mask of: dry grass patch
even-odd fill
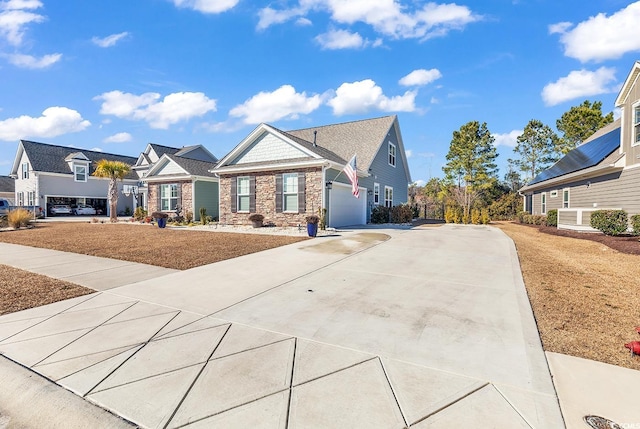
[[[252,234],[224,233],[183,229],[158,228],[150,225],[128,224],[120,223],[116,224],[84,223],[77,222],[59,223],[38,223],[33,229],[0,232],[0,241],[11,243],[143,263],[181,270],[187,269],[285,245],[305,240],[307,237],[298,237]]]
[[[71,283],[18,269],[8,266],[0,264],[0,315],[43,305],[95,292],[93,290]]]
[[[500,223],[496,225],[512,238],[516,245],[526,287],[545,350],[576,356],[625,367],[640,370],[640,358],[631,356],[624,343],[640,339],[634,328],[640,324],[640,256],[621,253],[597,241],[545,234],[534,228],[511,223]]]

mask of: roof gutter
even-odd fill
[[[623,170],[625,166],[617,166],[615,162],[604,166],[598,166],[582,170],[564,175],[559,177],[554,180],[553,179],[522,187],[519,191],[520,195],[523,192],[550,187],[556,185],[564,184],[578,180],[596,177],[606,174],[614,173]]]

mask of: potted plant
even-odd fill
[[[152,218],[156,219],[159,228],[165,228],[166,226],[168,215],[167,213],[159,212],[153,212],[151,215]]]
[[[315,215],[310,215],[306,217],[307,227],[308,236],[311,237],[316,237],[318,228],[318,224],[320,220],[319,216]]]
[[[256,213],[249,216],[249,221],[251,221],[254,228],[259,228],[263,226],[263,224],[264,216]]]

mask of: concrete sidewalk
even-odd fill
[[[315,239],[190,270],[137,280],[102,292],[0,317],[0,353],[84,398],[143,427],[375,428],[430,427],[563,428],[564,424],[521,277],[513,243],[499,230],[487,227],[445,226],[410,230],[362,230],[340,236]],[[13,249],[12,265],[20,268],[20,253],[27,269],[41,250]],[[7,257],[0,246],[0,264]],[[53,276],[64,275],[59,265]],[[7,377],[0,365],[0,380]]]

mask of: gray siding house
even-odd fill
[[[220,177],[220,222],[232,224],[249,223],[248,218],[252,213],[263,214],[265,221],[279,225],[299,225],[304,223],[306,216],[327,210],[327,225],[333,227],[364,224],[370,219],[371,211],[375,205],[394,206],[408,201],[408,185],[411,180],[397,116],[385,117],[286,131],[264,124],[258,126],[211,171]],[[353,197],[350,181],[342,170],[355,154],[360,198]]]
[[[10,176],[15,179],[15,205],[38,206],[44,210],[45,216],[49,214],[48,208],[54,204],[87,204],[92,206],[104,215],[108,215],[107,193],[109,180],[92,176],[97,161],[104,159],[123,162],[129,165],[135,164],[137,158],[75,148],[21,140],[18,147]],[[138,184],[138,177],[133,171],[124,180],[117,183],[120,193],[123,186],[134,186]],[[132,211],[131,201],[125,198],[118,198],[118,212],[124,212],[128,206]]]
[[[615,102],[615,106],[621,110],[621,118],[599,130],[551,167],[541,173],[520,190],[525,202],[525,210],[533,214],[545,215],[550,209],[558,209],[558,228],[586,231],[595,231],[590,226],[590,216],[593,211],[604,209],[623,209],[630,215],[640,214],[640,84],[637,80],[640,76],[640,62],[635,62]]]

